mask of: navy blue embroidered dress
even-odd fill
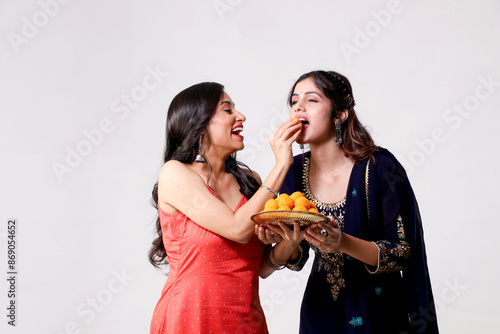
[[[377,333],[384,334],[427,333],[438,333],[436,314],[427,267],[423,232],[417,203],[404,169],[389,151],[380,147],[374,154],[375,163],[370,159],[367,170],[368,159],[353,166],[345,198],[338,203],[328,204],[322,203],[315,198],[309,187],[309,153],[296,156],[280,191],[289,194],[299,190],[316,204],[319,211],[334,218],[345,233],[375,243],[379,250],[379,262],[377,267],[371,267],[341,252],[328,253],[309,245],[305,240],[301,245],[303,249],[303,258],[296,264],[288,266],[292,270],[301,270],[308,259],[309,247],[315,251],[315,257],[304,295],[301,308],[300,334],[343,333]]]

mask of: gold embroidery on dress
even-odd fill
[[[304,161],[302,178],[302,182],[304,191],[304,195],[310,200],[317,206],[318,211],[331,211],[335,210],[340,207],[344,207],[346,202],[345,196],[340,202],[330,204],[319,201],[313,194],[310,188],[309,179],[310,160],[307,156]]]
[[[405,239],[404,224],[401,215],[398,215],[397,220],[397,232],[399,241],[394,247],[394,244],[386,240],[377,241],[376,243],[380,251],[380,265],[377,271],[377,274],[386,272],[391,272],[403,270],[407,267],[403,263],[399,263],[395,260],[408,259],[410,256],[410,245]]]
[[[339,293],[343,287],[345,289],[345,281],[343,277],[344,257],[343,253],[339,252],[331,253],[327,253],[311,245],[312,249],[318,254],[318,265],[316,269],[318,273],[323,269],[326,273],[326,280],[330,285],[330,289],[333,299],[337,300]]]
[[[341,289],[345,288],[345,281],[343,277],[344,258],[344,254],[341,252],[328,253],[312,245],[309,246],[311,247],[317,255],[318,264],[316,268],[317,273],[323,270],[326,272],[326,280],[330,285],[330,289],[333,299],[337,301]],[[312,193],[309,182],[309,158],[305,158],[302,177],[303,177],[303,183],[304,195],[317,206],[317,209],[324,214],[334,214],[333,218],[337,221],[342,231],[344,228],[344,222],[346,197],[337,203],[329,204],[319,201]]]

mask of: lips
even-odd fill
[[[237,126],[233,128],[231,132],[232,134],[236,135],[241,136],[240,134],[243,130],[243,126]]]
[[[302,124],[303,125],[309,124],[309,122],[306,118],[302,117],[297,117],[300,121]]]

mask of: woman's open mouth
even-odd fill
[[[233,128],[231,132],[232,134],[237,136],[240,137],[244,137],[239,134],[243,131],[243,127],[242,126],[238,126],[234,128]]]
[[[309,125],[309,121],[307,119],[300,117],[298,117],[299,121],[303,124],[301,125]]]

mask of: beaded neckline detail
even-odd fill
[[[310,187],[309,181],[310,157],[305,157],[303,168],[302,178],[302,182],[305,196],[314,203],[317,207],[319,211],[332,211],[339,208],[344,206],[346,202],[346,196],[338,202],[334,203],[324,203],[318,200],[313,194]]]

